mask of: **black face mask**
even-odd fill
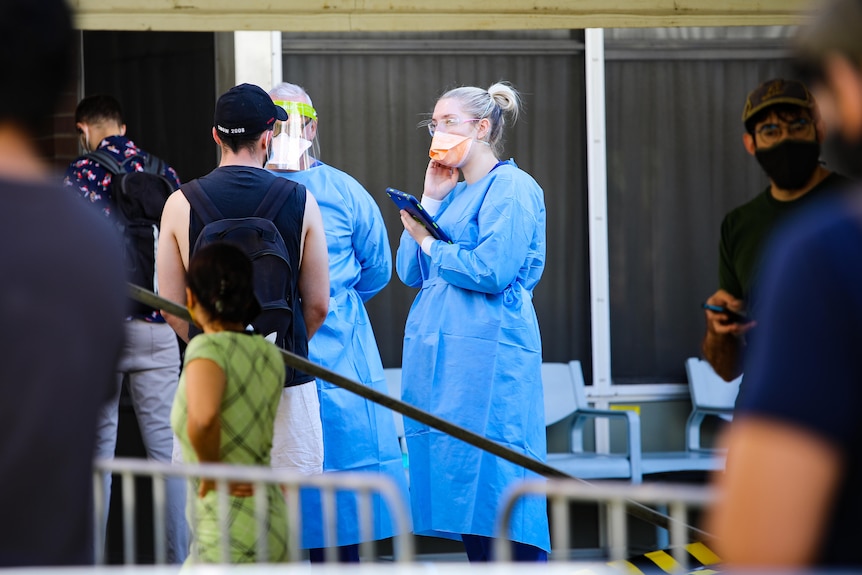
[[[862,139],[854,141],[849,141],[841,134],[836,132],[826,138],[823,145],[823,155],[826,162],[826,166],[831,170],[853,179],[862,180]]]
[[[769,148],[756,150],[755,157],[772,182],[779,188],[785,190],[798,190],[804,188],[809,181],[819,164],[820,146],[817,141],[791,140],[785,140]]]

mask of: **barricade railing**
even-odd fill
[[[548,498],[552,517],[551,534],[552,560],[567,561],[571,552],[569,540],[569,502],[594,503],[606,505],[605,537],[608,544],[608,554],[611,561],[624,560],[628,551],[626,509],[630,501],[645,505],[659,505],[669,507],[669,531],[672,556],[683,570],[688,570],[689,555],[685,547],[689,540],[688,508],[703,508],[713,500],[716,494],[713,488],[683,484],[632,484],[615,481],[598,482],[587,485],[577,481],[554,479],[545,481],[537,480],[523,481],[513,486],[503,498],[497,520],[495,548],[495,558],[500,561],[511,561],[511,550],[508,540],[509,527],[513,510],[520,499],[532,495],[540,495]]]
[[[291,352],[281,349],[284,362],[289,366],[338,386],[373,402],[400,413],[404,416],[419,422],[547,478],[556,478],[567,479],[579,482],[588,487],[592,484],[584,480],[569,475],[545,463],[510,449],[498,443],[386,394],[336,373]],[[128,287],[130,297],[139,302],[164,311],[187,321],[192,321],[188,311],[184,306],[161,297],[150,291],[129,282]],[[627,501],[624,508],[627,513],[662,528],[669,528],[670,518],[666,515],[635,501]],[[706,537],[707,533],[692,526],[686,526],[690,533],[697,537]]]
[[[299,491],[304,488],[320,489],[324,526],[325,558],[327,562],[337,561],[336,536],[337,524],[336,493],[348,491],[356,493],[361,541],[360,553],[369,558],[376,554],[371,499],[376,493],[382,498],[396,527],[394,539],[394,561],[409,562],[414,560],[414,543],[407,511],[401,492],[390,478],[383,475],[368,473],[338,473],[309,475],[263,467],[220,464],[174,464],[141,459],[119,458],[111,460],[97,460],[94,465],[95,536],[98,564],[104,564],[104,542],[100,526],[103,516],[103,472],[119,475],[121,479],[123,518],[123,555],[125,565],[135,564],[136,555],[136,517],[137,509],[134,482],[136,477],[148,477],[152,480],[154,551],[156,565],[166,561],[166,538],[165,519],[166,495],[165,480],[173,477],[210,479],[215,481],[222,557],[223,563],[230,563],[228,516],[229,502],[229,482],[252,483],[255,494],[264,494],[266,485],[279,485],[284,492],[287,506],[287,546],[289,562],[299,561],[302,525]],[[255,517],[259,533],[263,533],[268,520],[267,497],[255,497]],[[257,536],[257,558],[267,558],[267,536]],[[190,529],[193,534],[195,518],[190,516]],[[187,489],[187,497],[198,496]],[[195,545],[191,545],[191,553],[195,553]],[[186,507],[193,512],[195,505]]]

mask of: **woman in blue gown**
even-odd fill
[[[433,239],[422,225],[403,210],[400,217],[404,226],[395,265],[400,279],[408,286],[420,288],[406,322],[402,367],[403,400],[532,458],[545,461],[546,450],[541,373],[541,339],[531,297],[545,264],[545,209],[542,189],[529,174],[519,169],[512,160],[498,161],[506,117],[517,120],[520,103],[517,92],[507,83],[496,83],[488,89],[461,87],[442,94],[427,125],[433,137],[421,202],[453,243]],[[404,419],[410,462],[410,484],[414,532],[463,540],[470,561],[489,560],[496,516],[504,491],[514,483],[537,475],[418,422]],[[543,561],[550,547],[545,498],[533,497],[522,500],[515,509],[509,534],[517,559]]]

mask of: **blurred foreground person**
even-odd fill
[[[862,401],[862,365],[857,358],[862,345],[862,265],[862,200],[858,193],[827,199],[790,222],[773,240],[760,286],[763,310],[758,320],[758,337],[752,344],[746,378],[748,388],[729,433],[729,457],[725,476],[718,481],[724,496],[711,512],[707,527],[716,537],[715,550],[732,567],[828,566],[859,570],[862,558],[856,549],[862,530],[862,420],[857,413]],[[831,151],[844,158],[842,167],[862,168],[862,4],[860,0],[840,0],[827,4],[811,26],[801,29],[799,45],[802,67],[807,73],[826,125],[837,136]]]
[[[94,560],[92,467],[98,413],[114,391],[114,374],[123,341],[126,294],[120,250],[110,225],[92,209],[60,187],[60,183],[38,151],[35,138],[51,131],[52,113],[75,67],[71,61],[73,33],[70,10],[62,0],[4,0],[0,5],[0,68],[13,84],[0,92],[0,259],[4,267],[0,279],[0,403],[0,506],[5,518],[0,527],[0,566],[92,564]]]

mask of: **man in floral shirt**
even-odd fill
[[[121,386],[125,380],[131,397],[148,457],[158,461],[171,462],[173,438],[169,420],[171,408],[177,386],[180,367],[178,342],[174,332],[156,309],[138,310],[127,317],[125,345],[119,362],[115,396],[105,407],[100,417],[96,453],[98,459],[113,459],[117,439],[118,409]],[[94,95],[81,100],[76,110],[76,125],[83,151],[105,150],[120,164],[129,157],[137,157],[126,164],[127,171],[143,171],[147,154],[127,138],[120,105],[112,96]],[[112,174],[95,160],[84,156],[71,163],[66,172],[64,184],[110,219],[114,218],[115,207],[110,188]],[[188,547],[187,528],[184,515],[185,487],[182,479],[177,478],[167,481],[167,537],[168,561],[180,563],[186,558]],[[111,477],[104,478],[105,492],[105,511],[102,528],[104,534],[110,497]],[[165,164],[163,176],[177,188],[181,184],[174,169]]]

